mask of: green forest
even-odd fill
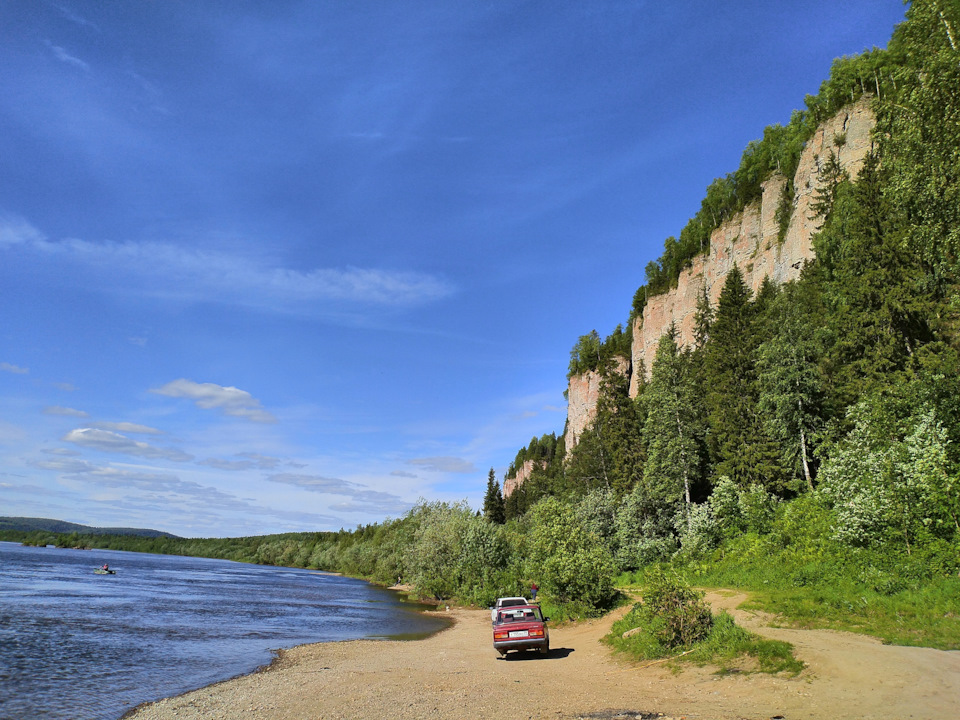
[[[649,297],[666,291],[695,256],[708,250],[711,231],[758,196],[760,183],[776,171],[792,178],[801,150],[820,122],[854,100],[869,97],[877,118],[873,148],[857,178],[847,176],[831,158],[824,158],[815,210],[821,228],[813,238],[815,256],[795,282],[751,292],[737,269],[729,273],[716,306],[700,300],[695,344],[680,347],[675,331],[663,336],[647,380],[633,399],[618,363],[629,355],[630,335],[620,327],[604,340],[595,331],[581,337],[571,351],[570,374],[594,370],[603,376],[596,420],[571,451],[555,433],[536,438],[518,452],[506,476],[533,460],[534,474],[506,499],[492,469],[482,511],[461,503],[421,502],[404,516],[353,530],[227,539],[132,538],[0,533],[2,539],[195,555],[335,571],[392,584],[401,578],[423,596],[487,606],[499,595],[523,594],[534,580],[555,617],[600,614],[654,573],[672,573],[694,585],[754,590],[754,603],[809,627],[834,627],[870,633],[891,642],[960,649],[960,178],[960,7],[945,0],[913,0],[887,47],[835,61],[830,77],[785,126],[773,125],[745,149],[739,169],[709,186],[700,209],[648,270],[628,312],[633,318]],[[790,218],[792,186],[778,216],[782,228]]]

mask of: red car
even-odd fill
[[[543,617],[540,607],[535,605],[524,605],[505,608],[497,611],[497,616],[493,628],[493,639],[494,649],[504,656],[511,650],[519,651],[533,649],[539,650],[543,655],[549,654],[549,635],[546,623],[549,619]]]

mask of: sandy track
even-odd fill
[[[669,717],[735,719],[797,718],[882,720],[952,718],[960,713],[960,652],[886,646],[873,639],[848,633],[769,628],[764,617],[736,610],[744,595],[714,593],[706,598],[717,608],[729,609],[751,630],[791,642],[809,668],[796,678],[740,674],[717,677],[707,668],[690,667],[675,675],[663,665],[637,666],[613,656],[599,641],[613,622],[611,617],[551,630],[551,655],[500,659],[493,649],[488,610],[450,610],[456,622],[451,628],[423,641],[355,641],[302,646],[283,652],[270,669],[140,708],[132,717],[138,720],[244,719],[263,720],[358,718],[598,718],[660,713]]]

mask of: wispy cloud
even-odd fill
[[[33,467],[60,473],[72,479],[104,488],[117,488],[125,491],[122,495],[111,499],[111,507],[147,512],[153,515],[164,510],[172,512],[178,517],[186,514],[200,526],[223,521],[222,513],[236,513],[289,520],[300,526],[307,524],[328,524],[334,526],[341,523],[339,518],[314,513],[273,509],[242,499],[213,487],[182,479],[178,475],[135,466],[117,465],[101,465],[78,459],[64,459],[33,462]],[[137,491],[135,496],[130,496],[129,491]]]
[[[49,406],[43,409],[43,413],[47,415],[71,417],[76,418],[85,418],[90,417],[88,413],[84,411],[66,407],[58,406]]]
[[[211,301],[278,311],[310,312],[328,304],[368,305],[392,307],[415,305],[449,296],[454,289],[441,278],[417,272],[358,267],[298,269],[273,265],[261,258],[182,247],[171,243],[151,242],[93,242],[77,239],[52,241],[22,217],[0,217],[0,249],[16,247],[87,270],[94,281],[108,271],[111,276],[110,290],[192,301]],[[98,280],[95,287],[104,288]]]
[[[56,3],[50,3],[52,7],[56,8],[64,17],[80,26],[88,27],[97,31],[100,32],[99,26],[83,17],[72,10]]]
[[[177,462],[187,462],[193,459],[192,456],[178,449],[157,447],[143,442],[133,440],[119,433],[93,428],[78,428],[67,433],[61,440],[89,449],[151,459],[164,459]]]
[[[465,473],[471,473],[476,472],[475,466],[470,462],[460,458],[443,456],[445,457],[430,457],[407,460],[407,464],[423,468],[424,470],[436,472]]]
[[[89,424],[89,427],[99,429],[123,433],[143,434],[152,435],[164,435],[164,431],[144,425],[128,422],[97,422]]]
[[[247,392],[231,386],[223,386],[212,383],[200,383],[180,378],[159,388],[151,389],[150,392],[169,397],[191,399],[200,409],[216,409],[226,415],[261,423],[276,423],[276,418],[261,407],[260,401]]]
[[[242,459],[238,460],[234,460],[215,458],[209,458],[198,462],[197,464],[224,470],[235,471],[239,471],[259,469],[266,470],[275,469],[282,461],[278,458],[260,455],[255,453],[240,453],[234,456]]]
[[[340,479],[314,475],[286,473],[267,476],[268,481],[291,485],[309,491],[344,496],[349,500],[329,505],[331,510],[346,512],[396,513],[407,511],[412,503],[403,501],[400,497],[391,493],[371,490],[358,484]]]
[[[339,512],[356,512],[373,513],[382,515],[389,514],[400,514],[410,509],[412,503],[402,501],[399,497],[388,493],[373,491],[365,491],[353,495],[349,501],[331,504],[328,509]]]
[[[8,372],[14,374],[29,374],[29,369],[21,367],[8,363],[4,362],[0,362],[0,371]]]
[[[57,59],[65,63],[81,69],[86,72],[90,72],[90,68],[89,64],[78,58],[70,54],[63,48],[47,41],[47,45]]]
[[[342,494],[353,494],[357,490],[357,485],[341,479],[312,475],[289,473],[283,473],[268,476],[267,479],[272,482],[286,484],[316,492]]]

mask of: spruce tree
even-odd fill
[[[823,421],[823,385],[819,364],[823,351],[823,334],[820,330],[823,316],[814,297],[808,292],[809,284],[791,283],[782,290],[773,306],[771,314],[775,331],[759,348],[757,362],[760,406],[768,433],[778,441],[785,464],[808,490],[813,490],[814,466],[813,440]]]
[[[689,354],[681,352],[676,343],[676,327],[672,324],[660,339],[649,385],[646,391],[649,410],[644,430],[648,444],[648,454],[644,470],[645,485],[648,489],[648,495],[656,497],[666,505],[682,504],[686,519],[689,524],[694,488],[698,483],[701,464],[699,453],[701,429],[698,422],[693,374]]]
[[[749,290],[738,267],[734,266],[727,275],[719,300],[710,340],[706,348],[705,365],[706,396],[709,422],[708,446],[714,466],[714,477],[728,476],[742,488],[756,483],[777,490],[782,485],[783,473],[775,443],[766,432],[758,415],[758,390],[756,382],[755,354],[759,343],[758,321]]]
[[[492,467],[489,472],[483,510],[484,517],[489,521],[498,524],[503,524],[506,520],[504,500],[500,486],[496,479],[494,470]]]

